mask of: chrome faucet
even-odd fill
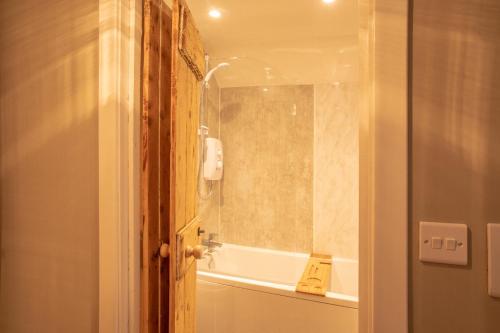
[[[209,239],[203,239],[202,241],[202,245],[206,246],[208,248],[208,252],[210,253],[214,252],[217,247],[222,247],[223,245],[223,243],[217,241],[218,234],[216,233],[209,233],[208,238]]]

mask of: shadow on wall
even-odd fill
[[[0,137],[1,165],[0,218],[1,223],[0,298],[0,332],[32,332],[44,327],[46,331],[98,332],[98,76],[99,24],[98,1],[46,1],[22,0],[18,1],[1,1],[0,6]]]
[[[500,43],[498,39],[500,32],[500,3],[490,0],[465,2],[419,0],[414,2],[413,63],[413,164],[412,194],[413,218],[412,326],[415,332],[496,332],[500,324],[500,300],[491,298],[487,294],[486,224],[493,222],[500,223],[500,206],[497,201],[500,194],[500,156],[497,152],[500,141],[500,98],[498,80],[500,76]],[[471,250],[468,267],[423,264],[418,261],[418,222],[425,220],[443,222],[466,223],[470,229]]]

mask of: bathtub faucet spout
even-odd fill
[[[208,252],[214,252],[217,247],[222,247],[223,245],[223,243],[216,241],[218,234],[216,233],[209,233],[208,238],[209,239],[203,239],[202,241],[202,245],[206,246],[208,248]]]

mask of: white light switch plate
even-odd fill
[[[500,224],[487,224],[488,246],[488,292],[490,296],[496,297],[500,297]]]
[[[461,265],[467,265],[468,261],[468,244],[467,225],[463,224],[442,223],[430,222],[420,222],[419,253],[419,257],[420,261],[448,264]],[[442,246],[435,246],[441,242]]]

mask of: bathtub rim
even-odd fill
[[[284,284],[281,284],[239,277],[223,274],[207,272],[202,270],[197,270],[197,278],[207,282],[244,289],[271,294],[273,294],[284,297],[288,297],[319,303],[350,308],[355,309],[359,309],[359,297],[332,292],[327,292],[326,296],[320,296],[297,292],[295,291],[295,287]]]

